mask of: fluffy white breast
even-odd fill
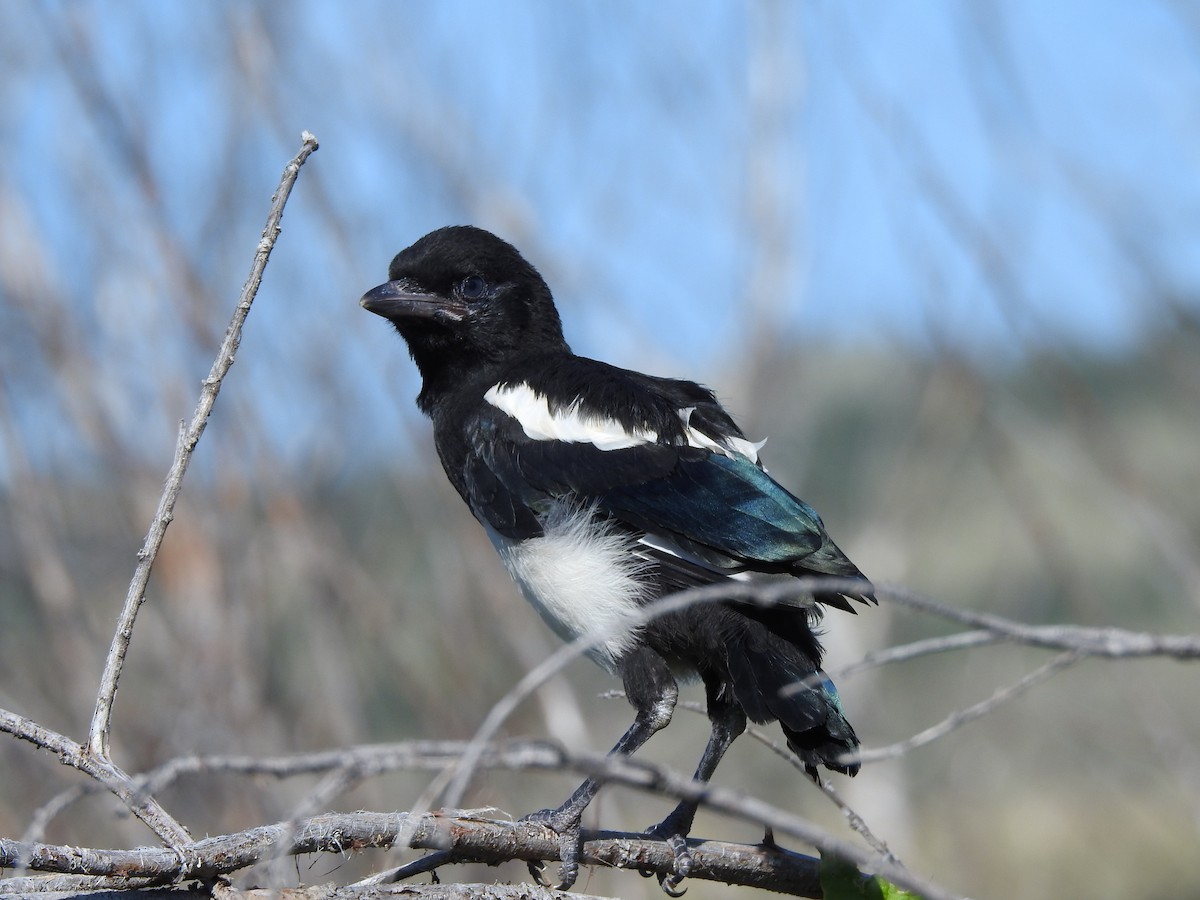
[[[582,413],[578,402],[554,412],[550,410],[547,398],[526,384],[492,386],[484,395],[485,401],[518,421],[529,438],[535,440],[555,440],[573,443],[590,443],[602,450],[623,449],[657,441],[659,435],[643,429],[628,429],[618,421]]]
[[[652,588],[643,577],[649,565],[633,553],[634,540],[592,520],[592,510],[560,500],[543,522],[544,536],[521,541],[506,538],[485,525],[487,532],[509,573],[542,618],[563,639],[569,641],[586,634],[605,635],[604,640],[587,654],[602,667],[613,669],[616,662],[637,640],[637,631],[624,623],[651,596]]]

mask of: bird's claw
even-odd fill
[[[561,810],[544,809],[522,817],[519,822],[543,826],[554,832],[558,837],[560,865],[558,885],[554,885],[544,878],[545,863],[541,861],[532,861],[528,863],[529,872],[534,881],[540,886],[562,891],[569,890],[576,881],[579,871],[579,862],[582,850],[582,837],[580,817],[566,814]]]
[[[531,860],[527,862],[527,866],[531,879],[539,886],[545,888],[551,888],[551,883],[543,877],[543,873],[546,867],[544,862],[540,860]]]
[[[687,887],[677,891],[678,886],[691,872],[693,861],[687,848],[686,839],[681,835],[675,834],[667,837],[666,842],[674,854],[674,862],[673,871],[663,876],[659,882],[661,888],[668,896],[679,897],[686,893]]]
[[[679,897],[686,893],[687,887],[677,891],[678,886],[691,872],[693,861],[687,847],[686,838],[670,825],[669,819],[647,830],[646,835],[664,840],[674,855],[672,870],[659,878],[659,886],[669,897]],[[654,872],[643,871],[642,874],[648,876]]]
[[[687,887],[677,890],[675,888],[682,879],[678,876],[673,874],[663,875],[659,883],[662,891],[669,896],[675,898],[682,897],[687,891]]]

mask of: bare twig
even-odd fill
[[[859,834],[881,858],[902,868],[904,864],[883,840],[874,834],[863,817],[842,798],[828,779],[822,778],[816,782],[816,786],[842,813],[852,830]],[[772,749],[778,753],[783,752],[783,748],[772,742]],[[793,765],[798,769],[803,768],[792,754]]]
[[[863,671],[889,664],[907,661],[925,656],[948,651],[971,648],[1000,642],[1002,638],[987,630],[976,630],[932,638],[924,639],[871,652],[858,661],[838,668],[828,670],[828,674],[835,679],[856,674]]]
[[[41,840],[50,824],[56,817],[82,798],[103,789],[98,783],[89,781],[77,783],[53,796],[34,811],[22,835],[22,840],[29,841]]]
[[[1019,644],[1050,649],[1079,651],[1082,655],[1125,659],[1151,657],[1166,657],[1184,660],[1200,658],[1200,634],[1160,635],[1117,628],[1068,625],[1029,625],[995,615],[975,612],[946,605],[899,585],[877,585],[877,590],[889,600],[903,606],[938,616],[963,625],[987,630],[1000,637]]]
[[[454,854],[447,850],[432,852],[405,865],[377,873],[356,883],[356,885],[378,885],[396,883],[425,873],[432,872],[441,867],[453,863],[455,859]]]
[[[287,888],[282,890],[266,889],[243,890],[220,884],[213,889],[213,900],[335,900],[384,900],[390,896],[402,900],[619,900],[590,894],[568,893],[530,884],[469,883],[429,884],[410,884],[385,886],[359,884],[334,888],[329,885]]]
[[[873,833],[862,816],[847,803],[836,791],[828,780],[820,779],[814,784],[843,814],[851,828],[883,859],[903,868],[904,863],[894,854],[885,842]],[[799,772],[804,772],[804,766],[794,753],[757,727],[749,727],[745,733],[765,746]]]
[[[1072,650],[1059,655],[1014,683],[998,690],[985,700],[955,712],[940,722],[904,740],[881,748],[861,750],[847,757],[865,764],[893,759],[942,737],[966,723],[990,713],[999,707],[1019,697],[1037,685],[1083,658],[1082,651]]]
[[[185,776],[203,774],[223,774],[273,777],[281,780],[322,773],[353,772],[357,781],[396,771],[443,771],[461,756],[466,744],[460,741],[412,741],[397,743],[354,746],[332,750],[273,757],[256,757],[240,755],[185,756],[169,760],[149,771],[129,777],[137,796],[154,795],[171,786]],[[48,823],[78,799],[106,789],[102,783],[89,782],[63,790],[41,806],[21,839],[28,842],[39,841]],[[521,753],[527,742],[517,741],[489,749],[479,764],[483,768],[523,768]],[[34,736],[37,726],[21,717],[0,710],[0,729],[17,735],[18,727]],[[38,746],[59,753],[56,741],[26,738]],[[68,739],[55,735],[56,740],[79,747]]]
[[[242,327],[258,289],[267,262],[279,233],[283,210],[301,167],[318,145],[314,136],[305,131],[301,150],[286,166],[280,184],[272,198],[271,209],[247,279],[223,341],[208,376],[203,383],[199,399],[190,424],[181,430],[174,457],[153,519],[138,557],[138,561],[106,660],[89,733],[88,750],[98,759],[108,761],[112,707],[137,614],[144,599],[150,573],[173,515],[174,508],[190,458],[204,430],[225,376],[232,365],[240,342]]]
[[[56,754],[60,762],[84,772],[121,800],[132,813],[170,846],[177,850],[191,840],[185,828],[167,813],[154,799],[143,794],[129,776],[107,760],[97,758],[82,745],[64,736],[15,713],[0,709],[0,730]]]
[[[137,891],[136,900],[157,900],[177,897],[177,888],[162,888],[160,893],[142,893],[143,889],[161,883],[161,879],[125,878],[118,876],[99,876],[56,874],[52,875],[22,876],[0,880],[0,900],[22,900],[31,896],[53,895],[54,900],[76,900],[70,895],[84,895],[91,900],[96,900],[98,891]],[[196,900],[181,896],[180,900]],[[112,900],[110,895],[103,900]]]

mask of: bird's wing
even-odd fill
[[[468,424],[468,501],[476,515],[501,534],[517,538],[539,534],[537,520],[553,503],[567,497],[644,535],[649,554],[672,570],[675,587],[701,583],[742,571],[799,575],[828,575],[863,580],[863,591],[814,591],[820,602],[853,611],[845,597],[873,600],[867,580],[830,539],[817,512],[774,481],[757,463],[756,450],[715,402],[677,410],[683,427],[670,437],[587,412],[578,404],[568,412],[548,412],[525,396],[518,402],[487,403]]]

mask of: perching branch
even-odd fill
[[[106,660],[89,733],[88,750],[96,759],[109,761],[109,738],[113,703],[138,612],[144,600],[150,573],[174,513],[174,509],[191,456],[205,428],[223,380],[233,363],[244,323],[260,284],[264,270],[279,233],[283,211],[301,166],[319,145],[312,134],[304,131],[301,150],[286,166],[280,184],[273,196],[271,208],[249,274],[220,348],[202,388],[191,422],[185,429],[182,424],[175,454],[153,519],[138,557],[138,561]],[[158,836],[173,842],[180,836],[172,831]]]
[[[174,882],[224,875],[267,860],[300,853],[394,846],[452,851],[441,864],[466,861],[494,863],[512,860],[556,860],[557,836],[537,825],[499,822],[473,814],[402,813],[387,817],[365,812],[343,817],[316,816],[188,844],[180,853],[159,849],[112,851],[53,846],[34,841],[0,841],[0,867],[107,878],[120,877]],[[929,897],[951,897],[950,893],[920,881],[887,855],[879,857],[837,838],[801,818],[736,792],[712,787],[658,765],[593,754],[571,755],[549,743],[519,741],[483,748],[478,765],[487,769],[574,771],[677,799],[689,798],[718,811],[773,829],[882,873],[897,883],[922,890]],[[416,742],[352,748],[340,754],[314,754],[254,761],[244,757],[191,758],[168,764],[138,780],[161,787],[167,778],[188,771],[222,771],[283,776],[324,771],[350,779],[402,769],[439,770],[467,749],[464,742]],[[693,839],[688,845],[697,864],[690,877],[756,886],[811,897],[818,861],[773,847],[733,845]],[[665,873],[672,871],[675,856],[666,844],[637,835],[596,832],[585,847],[584,862]],[[419,862],[367,879],[375,884],[429,870]],[[454,841],[447,844],[435,824],[453,820]],[[2,882],[7,890],[19,879]],[[460,827],[459,819],[476,824]]]
[[[121,877],[171,883],[212,878],[242,870],[275,853],[290,855],[320,852],[342,853],[392,847],[403,833],[409,848],[439,851],[442,862],[479,862],[496,864],[513,860],[535,861],[558,858],[558,837],[540,826],[484,818],[467,811],[418,815],[363,812],[314,816],[297,824],[280,823],[198,841],[188,847],[184,862],[167,849],[104,850],[0,840],[0,867],[10,867],[19,861],[30,870],[105,878]],[[795,896],[820,897],[817,859],[778,848],[707,841],[688,841],[694,864],[691,877],[759,887]],[[666,844],[638,833],[585,832],[584,863],[645,871],[668,872],[674,864],[674,854]],[[32,891],[46,879],[30,877],[2,881],[3,889]],[[426,871],[419,865],[408,870],[407,876]]]

